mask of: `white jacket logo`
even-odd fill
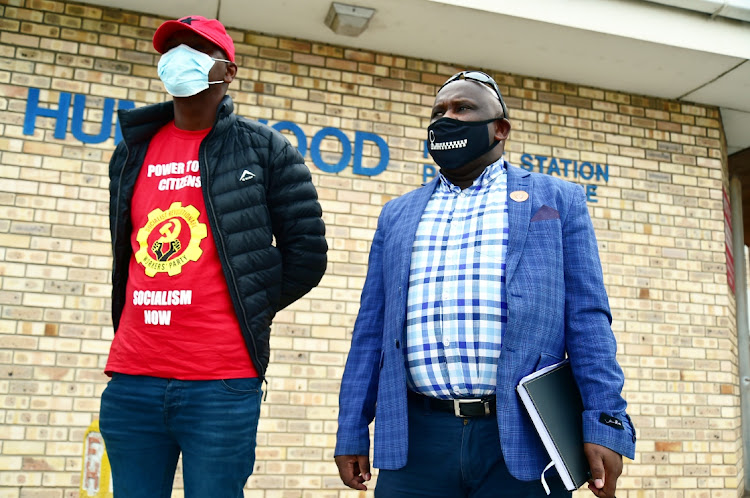
[[[430,146],[430,150],[445,150],[462,148],[467,147],[468,139],[466,139],[455,141],[435,143],[435,138],[433,130],[430,130],[429,134]]]
[[[243,182],[253,179],[256,175],[248,170],[244,170],[239,180]]]

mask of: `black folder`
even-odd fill
[[[519,395],[551,459],[550,466],[554,465],[567,489],[571,491],[576,490],[590,479],[589,465],[583,451],[583,434],[582,423],[583,403],[568,360],[559,363],[546,367],[523,378],[517,387]],[[542,484],[548,489],[542,472]]]

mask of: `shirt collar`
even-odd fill
[[[469,188],[473,190],[479,190],[490,186],[498,178],[506,173],[506,163],[503,156],[495,162],[485,168],[485,169]],[[453,184],[440,172],[440,188],[447,191],[461,191],[460,187]]]

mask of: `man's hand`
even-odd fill
[[[369,456],[365,455],[340,455],[335,457],[335,461],[337,465],[342,482],[350,488],[358,490],[368,490],[364,483],[365,481],[369,481],[371,478]]]
[[[592,478],[589,481],[588,487],[595,496],[602,498],[615,498],[615,492],[617,480],[621,474],[623,467],[622,456],[606,447],[591,443],[584,443],[584,451],[590,466]]]

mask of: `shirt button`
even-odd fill
[[[449,340],[445,340],[444,342],[443,340],[443,343],[445,347],[449,347],[451,343]]]

